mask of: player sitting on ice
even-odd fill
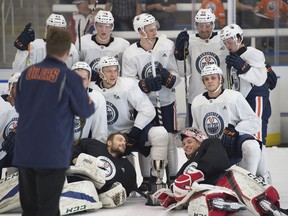
[[[172,185],[171,189],[161,189],[154,193],[154,197],[158,199],[160,203],[163,207],[172,209],[176,207],[188,207],[188,215],[232,215],[241,209],[246,208],[255,215],[286,215],[279,210],[279,197],[278,193],[274,187],[265,183],[260,179],[251,173],[235,165],[226,170],[229,166],[229,161],[225,150],[219,138],[207,138],[203,132],[195,128],[187,128],[180,132],[179,136],[182,142],[184,151],[188,160],[181,168],[178,173],[178,177]]]
[[[126,199],[127,195],[136,187],[136,174],[134,168],[127,159],[122,157],[123,153],[126,149],[127,137],[119,132],[108,136],[106,145],[94,139],[82,139],[81,142],[73,147],[73,166],[67,171],[68,181],[64,186],[60,199],[60,209],[61,215],[66,215],[89,210],[90,211],[94,211],[100,208],[113,208],[122,205]],[[18,173],[15,173],[3,179],[0,180],[0,213],[6,212],[20,208],[18,178]]]

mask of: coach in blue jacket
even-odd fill
[[[46,44],[47,57],[41,62],[31,66],[22,72],[16,92],[16,102],[15,106],[19,115],[14,152],[13,164],[19,168],[19,180],[20,200],[23,211],[23,216],[53,216],[60,215],[59,206],[59,201],[65,178],[65,173],[70,164],[73,141],[74,117],[76,115],[87,119],[94,111],[94,104],[89,98],[83,86],[82,80],[79,75],[67,68],[65,61],[68,57],[71,44],[71,37],[69,31],[59,28],[51,28],[48,32]]]

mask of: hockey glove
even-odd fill
[[[159,201],[160,205],[164,207],[165,208],[170,208],[168,207],[174,203],[176,203],[176,201],[171,190],[167,188],[162,188],[160,189],[153,194],[152,196]]]
[[[17,38],[14,43],[14,46],[18,49],[22,51],[27,50],[28,50],[28,47],[29,43],[35,40],[35,33],[33,29],[31,27],[31,23],[28,23],[25,27],[25,28]]]
[[[3,142],[2,145],[2,151],[4,151],[8,154],[9,152],[13,151],[14,146],[15,142],[15,135],[16,133],[12,131],[8,134],[9,135],[5,137]]]
[[[177,178],[173,184],[172,189],[175,200],[180,201],[191,191],[191,187],[194,181],[195,182],[199,182],[204,180],[204,176],[203,172],[194,168],[189,169],[186,173],[185,173],[181,175]]]
[[[277,76],[275,72],[273,70],[270,64],[268,62],[266,65],[267,73],[267,77],[266,82],[268,86],[269,89],[272,90],[276,87],[277,81]]]
[[[175,58],[178,60],[184,60],[189,53],[188,49],[189,43],[189,36],[187,32],[188,31],[183,31],[179,33],[176,39],[174,54]],[[184,48],[185,50],[185,56],[184,53]]]
[[[157,77],[148,77],[144,79],[140,80],[138,84],[140,88],[144,93],[148,93],[152,91],[158,91],[162,88],[161,84],[162,86],[162,77],[159,75],[155,76]]]
[[[232,124],[228,124],[228,127],[225,128],[223,132],[222,140],[221,141],[223,145],[227,152],[228,157],[230,158],[235,154],[236,150],[236,145],[238,140],[239,134],[239,133]]]
[[[176,76],[175,76],[168,71],[167,69],[163,68],[159,70],[158,69],[158,74],[161,75],[162,79],[162,85],[163,85],[170,89],[174,86],[176,80]]]
[[[230,67],[234,67],[237,71],[237,74],[243,74],[250,70],[251,66],[246,62],[239,56],[235,53],[230,53],[225,59],[226,64]]]

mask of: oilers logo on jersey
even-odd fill
[[[199,74],[201,74],[202,69],[207,65],[215,64],[219,66],[220,64],[220,60],[219,58],[215,53],[211,52],[205,52],[201,54],[197,57],[196,62],[196,68]]]
[[[112,125],[113,124],[117,121],[119,117],[119,113],[115,105],[108,101],[106,101],[107,117],[107,121],[108,125]]]
[[[148,77],[152,77],[153,75],[152,70],[152,66],[151,62],[149,62],[143,67],[142,74],[141,73],[142,77],[140,78],[144,79]],[[155,66],[156,70],[158,68],[161,70],[163,67],[161,63],[157,61],[155,61]]]
[[[215,112],[210,112],[206,114],[203,119],[203,124],[205,132],[208,136],[210,138],[215,138],[220,137],[221,133],[222,134],[224,127],[224,122],[222,116]]]
[[[8,134],[12,131],[16,131],[17,124],[18,120],[18,117],[13,117],[15,118],[12,118],[6,126],[4,130],[3,135],[4,137],[8,136]]]
[[[106,181],[110,180],[114,178],[116,174],[116,168],[114,164],[108,157],[104,156],[99,156],[96,158],[100,159],[100,161],[98,165],[97,166],[105,171],[106,177]]]

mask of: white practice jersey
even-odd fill
[[[15,109],[10,103],[6,101],[1,97],[0,98],[0,146],[4,140],[4,136],[7,136],[11,131],[16,129],[18,120],[18,114]]]
[[[223,93],[214,99],[207,99],[203,94],[196,96],[192,104],[191,110],[193,119],[193,127],[198,128],[206,133],[208,137],[212,138],[217,137],[221,138],[223,133],[224,128],[230,124],[234,125],[236,130],[241,134],[239,135],[246,134],[255,135],[260,129],[260,119],[256,115],[242,94],[236,91],[228,89],[225,89]]]
[[[106,143],[107,138],[108,134],[107,123],[106,100],[102,94],[92,89],[88,89],[88,94],[91,99],[94,103],[95,111],[92,116],[91,116],[85,120],[85,122],[81,135],[81,123],[79,116],[75,118],[74,137],[74,141],[76,142],[80,140],[80,133],[82,138],[88,138],[88,137],[91,130],[91,137],[92,139],[96,139],[104,143]]]
[[[102,89],[98,86],[91,82],[91,87],[98,91],[102,93],[106,100],[107,113],[108,133],[110,134],[119,131],[125,133],[130,131],[133,126],[137,127],[141,130],[153,120],[156,114],[155,109],[146,94],[141,91],[135,79],[128,78],[118,77],[117,82],[114,86],[108,89],[104,88]],[[134,118],[134,110],[138,111],[136,118]]]
[[[128,41],[122,38],[117,37],[113,37],[112,39],[113,41],[107,46],[103,45],[99,45],[92,39],[94,38],[95,40],[95,35],[87,34],[81,37],[81,52],[79,52],[81,61],[82,60],[89,64],[93,70],[98,63],[101,57],[106,56],[112,56],[116,58],[120,64],[121,66],[123,52],[130,44]],[[77,39],[75,44],[78,50],[79,50],[79,40]]]
[[[247,47],[247,49],[240,57],[245,61],[251,66],[250,70],[243,74],[238,75],[237,77],[236,69],[232,67],[230,72],[231,76],[231,79],[233,79],[233,89],[242,93],[242,95],[246,98],[253,86],[254,85],[258,86],[262,86],[265,82],[267,78],[267,74],[265,64],[265,57],[262,51],[258,50],[253,47]]]
[[[189,51],[189,55],[187,58],[189,62],[190,67],[190,71],[187,71],[187,76],[191,75],[189,76],[188,98],[188,103],[192,104],[193,99],[198,95],[205,91],[203,83],[202,84],[201,73],[202,69],[207,65],[213,64],[217,64],[222,70],[224,79],[226,79],[226,67],[225,58],[229,53],[225,46],[222,42],[218,33],[214,32],[213,34],[214,36],[208,40],[204,40],[194,34],[189,34],[189,45],[188,49]],[[224,86],[227,86],[225,80]]]
[[[17,50],[16,54],[15,59],[12,64],[12,68],[17,71],[24,71],[28,66],[41,62],[46,56],[46,42],[42,39],[35,39],[34,41],[30,43],[30,52],[26,51]],[[72,42],[71,44],[69,56],[66,62],[67,67],[72,68],[73,64],[79,61],[79,57],[78,52],[74,44]]]
[[[123,55],[122,66],[122,77],[130,77],[135,78],[139,80],[144,79],[147,77],[152,77],[151,52],[144,50],[140,45],[138,41],[130,46],[126,49]],[[175,101],[175,87],[180,81],[180,76],[179,76],[175,57],[174,56],[174,44],[171,40],[167,39],[164,43],[159,49],[154,58],[155,62],[155,67],[159,66],[167,69],[171,73],[176,76],[176,81],[172,89],[170,89],[163,85],[159,92],[161,107],[169,105]],[[147,94],[155,107],[156,105],[156,96],[155,92],[151,92]]]

